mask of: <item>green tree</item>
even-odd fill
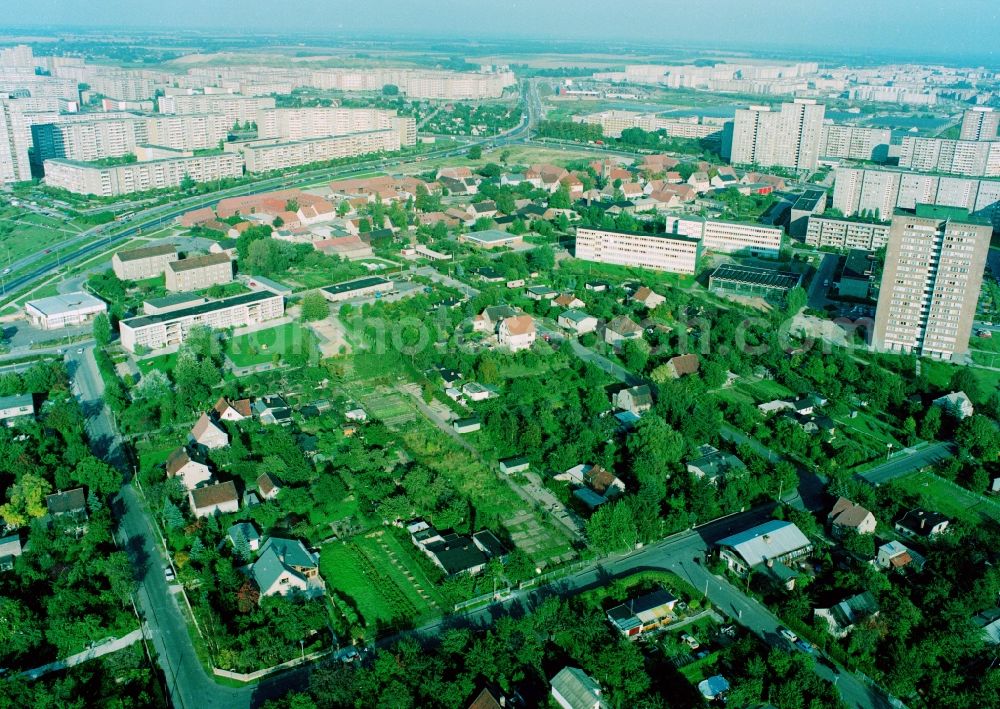
[[[181,191],[186,192],[191,191],[197,184],[196,182],[189,174],[185,173],[182,178],[180,182],[179,187]]]
[[[786,299],[786,312],[790,314],[794,314],[800,311],[808,303],[808,295],[804,288],[797,286],[788,292]]]
[[[560,184],[556,191],[549,197],[549,207],[556,209],[567,209],[571,207],[571,198],[568,186],[564,184]]]
[[[39,645],[42,639],[41,623],[33,611],[26,605],[17,599],[0,596],[0,660],[6,663],[27,653]]]
[[[301,316],[303,321],[312,321],[323,320],[329,317],[330,312],[329,303],[323,295],[317,292],[312,292],[303,297],[301,309]]]
[[[77,482],[102,495],[110,495],[116,493],[121,486],[122,476],[118,471],[106,463],[91,455],[76,465],[73,475]]]
[[[96,342],[99,347],[105,347],[110,343],[112,332],[110,319],[106,313],[101,313],[93,320],[93,335]]]
[[[470,160],[478,160],[482,158],[482,146],[478,145],[473,145],[468,149],[467,155]]]
[[[53,490],[51,484],[40,475],[26,473],[8,489],[8,502],[0,506],[0,517],[4,518],[8,524],[16,526],[25,526],[33,519],[44,516],[47,511],[44,497]]]

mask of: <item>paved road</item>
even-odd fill
[[[113,638],[109,641],[70,656],[66,658],[22,673],[31,679],[35,679],[50,672],[60,670],[78,665],[93,659],[118,651],[139,641],[143,635],[143,629],[137,629],[120,638]]]
[[[955,448],[953,444],[946,442],[938,442],[924,448],[916,450],[908,449],[889,461],[867,471],[856,475],[857,478],[875,486],[883,484],[924,467],[932,465],[955,456]]]
[[[836,277],[836,267],[839,261],[839,255],[826,253],[823,257],[808,291],[808,306],[814,309],[821,310],[827,302],[826,295]]]
[[[575,337],[568,337],[566,333],[555,325],[540,318],[536,318],[537,331],[541,335],[548,335],[551,342],[558,343],[568,341],[573,354],[578,358],[594,365],[620,382],[631,386],[642,385],[646,381],[608,358],[583,345]]]

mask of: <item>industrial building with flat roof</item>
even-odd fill
[[[58,329],[64,327],[83,324],[92,320],[98,315],[107,312],[107,305],[101,300],[85,292],[78,291],[25,302],[25,313],[33,325],[44,330]]]
[[[768,300],[783,300],[791,289],[800,285],[802,278],[800,274],[770,269],[729,264],[722,264],[709,277],[709,291],[716,293],[762,297]]]
[[[376,293],[388,293],[394,290],[395,284],[389,280],[377,277],[367,277],[320,288],[320,291],[327,300],[333,302],[339,302]]]
[[[284,313],[284,298],[262,290],[154,315],[145,315],[121,321],[119,325],[122,346],[133,354],[139,347],[151,350],[182,344],[192,327],[201,326],[217,329],[242,327],[281,317]]]

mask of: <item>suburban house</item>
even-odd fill
[[[270,500],[276,498],[280,492],[281,488],[277,482],[270,474],[265,472],[260,474],[256,480],[259,496],[261,500]]]
[[[562,709],[605,709],[609,706],[602,700],[602,689],[598,683],[581,669],[570,667],[565,667],[550,681],[552,697]]]
[[[213,409],[218,420],[223,421],[241,421],[252,416],[250,400],[246,399],[231,401],[227,400],[225,397],[221,397],[216,403]]]
[[[8,571],[14,568],[16,558],[22,554],[22,547],[19,534],[15,533],[0,539],[0,572]]]
[[[579,309],[585,307],[585,303],[574,295],[570,293],[571,294],[562,294],[551,300],[550,305],[570,309]]]
[[[741,473],[746,470],[745,465],[739,458],[732,454],[723,452],[709,444],[703,444],[697,448],[698,456],[686,462],[686,470],[699,479],[705,479],[715,486],[719,480],[732,473]]]
[[[227,433],[209,418],[208,414],[202,414],[192,429],[189,435],[190,440],[203,447],[209,449],[216,449],[225,447],[229,445],[229,438]]]
[[[636,339],[641,339],[643,332],[642,327],[626,316],[622,315],[615,318],[605,326],[605,335],[604,339],[607,344],[619,349],[626,341]]]
[[[499,461],[499,467],[501,471],[506,474],[511,474],[525,472],[530,469],[530,462],[528,458],[521,456],[504,459]]]
[[[673,357],[666,362],[667,370],[672,378],[678,378],[699,372],[700,366],[700,361],[697,355],[693,354],[686,354]]]
[[[583,474],[583,479],[586,485],[595,492],[604,497],[609,499],[625,493],[625,484],[615,475],[601,466],[597,465],[592,467]]]
[[[508,348],[511,352],[515,352],[530,348],[536,339],[536,331],[533,319],[528,315],[519,315],[506,318],[500,322],[497,332],[497,340],[500,345]]]
[[[325,585],[319,574],[318,558],[305,548],[301,541],[270,536],[261,547],[259,556],[250,569],[250,574],[260,591],[261,597],[278,595],[285,596],[296,593],[312,597],[324,594]]]
[[[241,522],[231,526],[227,532],[227,538],[234,547],[238,549],[241,543],[246,543],[249,551],[254,552],[258,551],[260,547],[260,535],[252,523],[248,522]]]
[[[666,298],[658,294],[647,287],[643,286],[638,289],[633,296],[633,300],[641,304],[651,310],[666,301]]]
[[[864,508],[843,497],[839,497],[827,517],[833,532],[839,536],[846,532],[854,532],[858,534],[874,534],[877,522],[873,514]]]
[[[596,331],[598,324],[598,319],[580,310],[567,310],[560,314],[557,319],[557,324],[562,327],[578,335]]]
[[[841,601],[831,608],[815,608],[813,617],[826,620],[829,633],[835,637],[840,638],[846,637],[855,625],[878,615],[880,608],[871,592],[866,591]]]
[[[582,502],[588,509],[592,510],[609,501],[607,498],[586,487],[581,487],[573,490],[573,496]]]
[[[486,545],[480,540],[477,544],[477,539],[459,535],[453,532],[440,533],[433,527],[423,520],[417,520],[406,526],[411,536],[411,541],[429,557],[431,561],[449,576],[462,573],[477,574],[485,568],[490,556],[484,549]],[[491,539],[482,538],[489,545],[496,544],[499,548],[503,548],[494,535],[490,534]]]
[[[481,428],[481,421],[478,416],[472,416],[468,417],[456,419],[452,422],[454,430],[459,433],[469,433],[479,431]]]
[[[498,324],[505,318],[516,316],[519,311],[507,305],[489,306],[473,319],[473,330],[477,332],[491,333],[495,332]]]
[[[702,681],[697,685],[697,689],[703,698],[710,702],[721,696],[724,702],[724,694],[729,691],[730,685],[723,675],[714,675]]]
[[[656,629],[670,622],[675,617],[674,608],[678,599],[664,590],[659,590],[631,600],[612,608],[607,613],[607,617],[614,627],[623,635],[627,637],[635,637],[644,632]]]
[[[367,412],[362,407],[357,407],[352,409],[345,411],[344,416],[346,420],[354,422],[365,422],[368,418]]]
[[[525,296],[529,299],[537,301],[548,300],[552,300],[559,295],[557,291],[546,286],[537,285],[539,286],[531,286],[526,289]]]
[[[974,407],[971,401],[964,391],[953,392],[933,400],[932,405],[940,407],[947,413],[960,421],[973,415],[975,411]]]
[[[202,487],[189,491],[189,501],[192,512],[197,518],[217,514],[231,513],[239,510],[239,498],[235,485],[232,481]]]
[[[493,389],[485,386],[476,382],[469,382],[464,384],[461,390],[462,394],[472,401],[482,401],[497,396],[497,392]]]
[[[252,408],[253,413],[263,425],[289,425],[292,420],[292,414],[291,409],[283,398],[279,396],[265,396],[258,399],[253,403]]]
[[[4,425],[11,426],[19,420],[28,417],[35,415],[35,409],[33,395],[29,393],[18,395],[0,397],[0,420]]]
[[[972,618],[972,623],[980,629],[983,638],[985,642],[991,645],[1000,645],[1000,608],[994,608],[982,612]]]
[[[890,541],[877,548],[876,563],[879,568],[890,570],[900,570],[911,565],[918,570],[923,567],[924,558],[898,541]]]
[[[813,547],[807,537],[792,523],[780,520],[772,520],[718,541],[719,557],[732,572],[744,577],[751,571],[761,571],[766,568],[780,565],[787,567],[787,563],[806,556],[812,551]]]
[[[930,538],[944,532],[951,520],[939,513],[924,510],[916,507],[904,514],[895,524],[895,531],[912,538]]]
[[[193,456],[191,452],[185,447],[179,447],[169,454],[165,464],[167,477],[179,477],[186,490],[192,490],[205,483],[211,479],[211,472],[207,464]]]
[[[69,525],[65,529],[66,533],[84,534],[87,530],[87,521],[89,517],[87,510],[86,497],[83,486],[71,490],[57,492],[46,496],[46,507],[50,518],[62,521],[69,521]]]
[[[614,394],[612,403],[616,407],[622,410],[630,412],[637,416],[651,409],[653,404],[653,400],[652,393],[648,385],[640,385],[624,389]]]

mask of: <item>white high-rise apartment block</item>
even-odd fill
[[[30,180],[31,176],[26,131],[19,126],[19,116],[11,107],[11,101],[0,97],[0,183],[10,183]]]
[[[218,148],[220,143],[226,141],[231,124],[223,114],[186,114],[180,115],[146,117],[147,138],[148,144],[180,150],[197,150]]]
[[[823,128],[819,151],[820,157],[884,162],[888,157],[891,134],[890,129],[868,128],[859,126],[826,124]]]
[[[988,107],[975,107],[966,111],[963,116],[960,135],[960,140],[983,141],[1000,140],[1000,112]]]
[[[353,133],[385,129],[393,129],[400,132],[401,145],[414,145],[416,141],[415,120],[411,117],[398,117],[393,110],[310,107],[291,109],[269,109],[261,111],[258,123],[258,135],[260,139],[280,138],[295,141],[344,135]]]
[[[91,194],[101,196],[116,196],[154,189],[179,187],[186,176],[197,182],[209,182],[225,178],[238,178],[243,176],[243,160],[239,155],[230,153],[225,154],[159,159],[107,167],[61,159],[46,160],[44,164],[46,184],[80,194]]]
[[[716,253],[732,253],[777,258],[780,254],[783,232],[781,228],[760,225],[709,219],[698,217],[680,217],[667,215],[665,219],[665,228],[668,234],[676,234],[700,240],[703,248]]]
[[[275,139],[242,143],[226,143],[225,150],[243,154],[247,172],[258,173],[331,160],[382,152],[400,151],[400,134],[393,128],[295,141]]]
[[[147,142],[146,122],[143,117],[126,114],[119,118],[110,118],[105,115],[96,117],[92,120],[75,120],[36,124],[31,127],[32,140],[34,147],[34,160],[40,164],[49,159],[63,159],[88,162],[110,157],[118,157],[135,153],[137,146]]]
[[[967,353],[993,227],[988,222],[970,217],[966,210],[920,204],[914,211],[899,211],[893,218],[880,289],[872,344],[876,349],[912,353],[939,359],[947,359]]]
[[[259,113],[265,109],[274,109],[276,100],[272,97],[251,97],[222,94],[179,95],[158,97],[158,111],[163,114],[223,114],[231,127],[234,123],[259,122]]]
[[[822,135],[825,106],[808,99],[797,99],[792,103],[783,103],[779,111],[773,111],[767,106],[755,106],[745,109],[737,109],[734,123],[731,156],[731,163],[767,167],[775,166],[811,171],[816,169]]]
[[[974,177],[1000,177],[1000,141],[989,142],[969,140],[954,140],[913,137],[907,136],[902,139],[899,161],[899,167],[928,172],[941,172]]]
[[[602,263],[645,268],[681,274],[695,274],[701,249],[701,240],[682,235],[665,233],[651,234],[579,227],[577,231],[575,255],[578,259]]]

